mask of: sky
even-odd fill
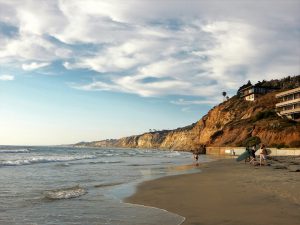
[[[263,0],[259,1],[235,0],[91,0],[0,0],[0,145],[47,145],[66,144],[115,138],[144,133],[152,129],[160,130],[178,128],[194,123],[207,113],[209,109],[223,101],[222,91],[226,91],[229,97],[235,95],[238,88],[249,80],[253,82],[281,78],[290,75],[300,75],[300,0]]]

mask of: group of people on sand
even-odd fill
[[[267,165],[267,157],[268,153],[265,145],[263,144],[261,144],[259,150],[258,148],[259,154],[259,164],[260,166],[265,165]],[[255,165],[256,160],[256,156],[255,154],[257,150],[256,147],[256,145],[255,145],[251,147],[248,146],[246,149],[248,152],[250,156],[248,159],[249,159],[249,163],[253,165]],[[247,160],[247,159],[245,159],[245,164]]]
[[[256,151],[260,151],[259,152],[259,164],[260,166],[265,165],[266,167],[267,163],[267,158],[268,152],[265,145],[263,144],[261,144],[259,149],[257,150],[257,146],[255,145],[251,146],[253,147],[248,146],[246,147],[246,151],[248,151],[249,155],[249,157],[245,159],[245,164],[248,160],[251,165],[257,165],[256,160]],[[200,153],[201,154],[205,154],[206,152],[206,146],[204,145],[200,145],[200,147],[192,152],[193,153],[193,157],[196,163],[198,163]]]

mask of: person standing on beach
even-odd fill
[[[198,162],[200,151],[198,150],[194,150],[193,152],[193,156],[195,161]]]
[[[194,160],[198,163],[199,157],[199,155],[205,151],[206,149],[205,150],[205,145],[200,145],[199,148],[194,150],[193,153]]]
[[[202,145],[201,146],[201,152],[202,154],[206,154],[206,145],[204,144]]]
[[[260,150],[260,167],[262,165],[262,161],[264,161],[264,165],[266,165],[266,160],[267,152],[266,148],[264,144],[262,144]]]
[[[250,161],[251,151],[249,146],[247,146],[246,149],[247,153],[248,151],[249,156],[246,158],[245,159],[245,165],[247,161],[248,163]]]
[[[252,158],[249,163],[252,164],[250,163],[254,164],[254,162],[256,159],[255,153],[256,151],[256,146],[255,145],[251,148],[250,153],[250,154]]]

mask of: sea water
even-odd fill
[[[173,151],[162,151],[150,149],[110,149],[59,147],[24,147],[0,146],[0,225],[13,225],[18,224],[27,225],[65,225],[69,224],[88,225],[172,225],[181,224],[184,218],[179,215],[160,209],[138,205],[123,203],[122,199],[134,193],[136,185],[143,181],[165,176],[196,172],[200,170],[193,164],[190,153]],[[209,161],[204,156],[201,161]]]

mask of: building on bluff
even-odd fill
[[[274,91],[278,89],[277,87],[267,86],[266,87],[264,80],[263,82],[259,82],[254,85],[249,81],[248,82],[248,83],[240,87],[237,92],[237,95],[247,101],[254,101],[259,97],[262,95],[263,95],[272,91]]]
[[[300,121],[300,87],[299,87],[297,88],[296,88],[276,94],[276,98],[279,99],[279,103],[276,104],[276,113],[282,117],[286,117],[293,120]]]

